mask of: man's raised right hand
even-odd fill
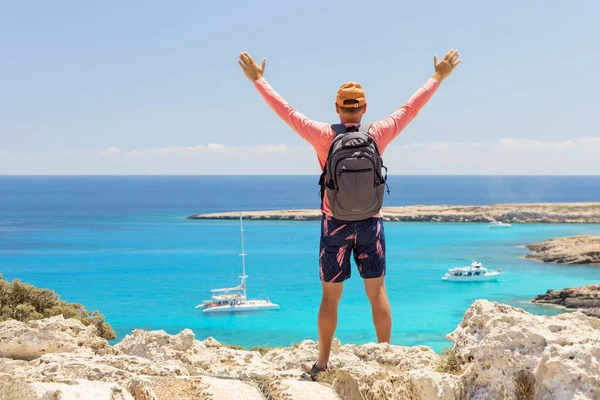
[[[258,66],[254,61],[252,57],[246,52],[239,53],[240,54],[238,63],[242,69],[247,78],[252,82],[254,82],[259,79],[263,77],[264,72],[266,64],[266,58],[263,59],[261,66]]]

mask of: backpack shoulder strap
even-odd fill
[[[331,127],[337,135],[332,141],[330,145],[327,158],[324,165],[323,171],[319,179],[319,185],[321,186],[320,195],[322,202],[323,200],[325,188],[327,172],[328,172],[327,166],[333,150],[333,143],[341,139],[342,135],[347,134],[347,127],[343,124],[332,124]]]
[[[381,157],[381,155],[377,144],[375,139],[369,133],[370,127],[373,125],[369,124],[365,124],[363,125],[361,124],[359,128],[359,132],[366,133],[371,137],[373,143],[378,155]]]
[[[338,134],[342,134],[347,132],[346,126],[343,124],[335,124],[331,125],[332,129]]]

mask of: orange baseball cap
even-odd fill
[[[348,82],[343,84],[338,91],[336,98],[336,104],[343,108],[355,108],[362,107],[366,103],[366,99],[364,91],[361,85],[355,82]]]

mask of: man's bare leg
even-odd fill
[[[371,305],[373,322],[376,330],[377,338],[379,343],[386,342],[390,343],[391,337],[392,317],[391,310],[386,291],[384,279],[383,276],[378,278],[364,279],[366,293]]]
[[[342,296],[343,282],[335,283],[322,282],[322,299],[319,311],[318,320],[319,346],[319,353],[318,368],[324,368],[329,360],[332,343],[337,325],[338,317],[338,306]]]

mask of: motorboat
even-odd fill
[[[497,280],[499,276],[503,274],[502,269],[491,270],[489,271],[485,268],[484,268],[481,262],[473,261],[470,266],[460,267],[456,267],[448,270],[448,271],[442,278],[443,280],[450,281],[463,281],[467,282],[486,281],[492,281]]]
[[[511,227],[512,225],[508,223],[493,220],[488,224],[488,228],[496,229],[507,228]]]

